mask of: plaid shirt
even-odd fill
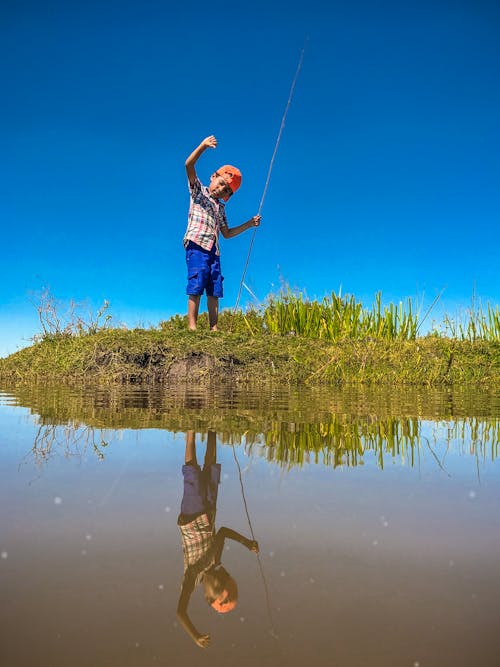
[[[189,523],[184,525],[179,525],[182,539],[184,562],[184,573],[192,566],[196,566],[196,583],[198,583],[203,573],[213,565],[215,564],[215,556],[213,548],[215,537],[215,531],[214,518],[210,519],[208,515],[204,513]]]
[[[183,241],[185,248],[190,240],[205,249],[210,252],[215,242],[216,254],[220,255],[218,240],[218,236],[221,228],[227,226],[224,203],[210,196],[208,187],[201,184],[197,177],[193,185],[189,183],[190,195],[190,206],[188,216],[188,222]]]

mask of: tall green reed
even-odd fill
[[[473,302],[471,308],[453,318],[445,314],[439,333],[445,336],[449,336],[456,339],[471,341],[483,340],[495,342],[500,342],[500,310],[497,304],[494,308],[488,301],[486,311],[480,302],[478,306]]]
[[[376,294],[374,306],[369,311],[352,295],[344,295],[333,292],[321,301],[309,300],[303,292],[294,293],[289,289],[276,296],[270,297],[263,311],[263,317],[265,328],[272,333],[304,336],[331,340],[372,338],[390,340],[411,340],[416,338],[418,327],[418,314],[414,312],[412,300],[407,298],[406,303],[383,305],[380,291]]]

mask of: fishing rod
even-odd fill
[[[300,57],[298,64],[291,86],[288,99],[282,118],[277,138],[271,159],[263,192],[258,211],[260,217],[268,188],[276,156],[285,124],[286,119],[292,100],[296,83],[302,66],[306,46],[309,38],[307,37],[303,48]],[[257,229],[258,228],[254,228],[250,243],[248,252],[241,279],[237,298],[233,313],[238,309],[245,278],[249,263]]]
[[[270,162],[264,188],[260,202],[258,212],[260,217],[268,188],[275,160],[281,139],[287,116],[292,100],[296,84],[302,65],[308,37],[301,52],[300,57],[291,86],[286,106],[282,117],[280,126],[273,153]],[[269,620],[271,636],[277,639],[270,601],[269,590],[262,563],[260,558],[260,554],[257,554],[259,568],[265,591],[267,611]],[[233,455],[238,471],[240,485],[243,503],[252,539],[255,541],[255,537],[245,495],[241,469],[236,453],[235,448],[233,443],[232,447]],[[245,264],[240,282],[238,294],[233,313],[235,313],[238,308],[254,242],[257,228],[254,228],[249,247]]]
[[[272,612],[268,585],[261,559],[258,552],[257,557],[260,572],[265,592],[267,611],[270,625],[269,632],[274,639],[278,639],[278,635],[276,634]],[[233,456],[237,466],[241,491],[245,511],[252,539],[255,543],[255,536],[251,520],[245,495],[241,469],[236,453],[234,443],[232,446]]]

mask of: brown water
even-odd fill
[[[494,667],[500,665],[500,396],[488,393],[355,391],[257,392],[224,388],[207,395],[200,391],[82,390],[43,387],[0,392],[0,629],[0,663],[2,667],[47,666],[238,665],[429,667],[465,666]],[[183,490],[182,471],[187,431],[195,430],[198,461],[203,462],[209,432],[214,433],[222,474],[217,506],[216,527],[226,526],[260,542],[260,557],[227,538],[221,561],[238,583],[239,599],[236,610],[221,616],[208,607],[199,589],[192,594],[188,612],[198,631],[212,635],[209,649],[198,648],[177,621],[176,611],[183,575],[183,557],[177,519]]]

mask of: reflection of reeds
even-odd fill
[[[37,466],[45,464],[54,456],[75,457],[81,458],[90,451],[101,460],[105,459],[103,450],[108,444],[104,439],[103,431],[89,426],[83,426],[70,423],[63,426],[59,426],[52,424],[40,424],[30,452]]]
[[[383,468],[385,455],[389,454],[394,458],[400,456],[403,461],[409,459],[411,466],[414,462],[416,449],[420,444],[420,431],[418,418],[401,419],[396,418],[376,419],[348,418],[344,416],[332,415],[328,422],[305,424],[296,424],[288,422],[273,422],[270,428],[264,435],[264,447],[259,447],[259,453],[268,459],[290,467],[312,462],[335,467],[342,466],[353,467],[363,464],[364,455],[368,452],[372,452],[376,455],[378,465]],[[256,450],[251,444],[247,449],[250,455]]]
[[[378,466],[383,470],[385,458],[400,459],[401,463],[413,467],[423,446],[430,447],[428,439],[423,437],[421,431],[421,420],[417,418],[405,418],[366,419],[332,415],[328,423],[308,423],[273,422],[260,440],[245,441],[248,455],[257,455],[289,468],[307,463],[313,463],[336,467],[340,466],[353,467],[363,464],[365,455],[369,453],[374,455]],[[438,438],[448,447],[453,442],[461,455],[471,455],[484,462],[488,457],[493,461],[498,458],[500,451],[500,419],[465,418],[447,423],[446,436]]]
[[[455,441],[459,446],[461,453],[473,455],[484,461],[488,459],[493,461],[498,458],[500,451],[500,419],[490,419],[469,418],[457,421],[449,425],[447,438],[448,442]]]
[[[496,460],[500,452],[500,419],[467,418],[446,422],[436,422],[436,427],[444,428],[441,435],[437,434],[432,445],[427,437],[422,436],[422,420],[417,417],[404,418],[392,417],[381,418],[371,417],[356,417],[333,414],[320,422],[270,420],[262,432],[255,430],[251,432],[237,428],[218,433],[221,443],[231,445],[244,444],[246,455],[263,457],[288,469],[312,463],[335,468],[340,466],[355,467],[363,464],[367,455],[373,456],[377,466],[382,469],[387,458],[412,467],[416,464],[424,447],[430,449],[438,464],[443,466],[432,448],[437,443],[445,444],[447,452],[452,442],[459,454],[466,456],[473,456],[479,461]],[[36,464],[45,464],[53,455],[82,457],[86,453],[91,452],[100,459],[104,458],[104,449],[114,437],[108,431],[106,440],[102,429],[68,423],[64,425],[45,424],[40,426],[31,451]]]
[[[32,451],[37,462],[47,461],[55,451],[66,456],[92,451],[101,459],[106,442],[117,439],[123,429],[159,429],[173,433],[181,433],[191,429],[203,435],[209,430],[216,430],[220,442],[235,445],[244,444],[248,454],[258,454],[288,467],[315,461],[330,466],[359,466],[367,454],[376,455],[379,467],[388,456],[413,466],[420,451],[430,443],[421,435],[422,421],[434,425],[440,441],[453,442],[463,455],[474,455],[480,460],[497,459],[499,455],[500,429],[497,392],[422,390],[417,388],[400,391],[364,388],[339,390],[300,389],[265,391],[223,386],[211,391],[184,387],[170,391],[154,389],[104,389],[97,387],[78,390],[58,385],[17,386],[12,392],[18,405],[29,407],[40,425]]]

